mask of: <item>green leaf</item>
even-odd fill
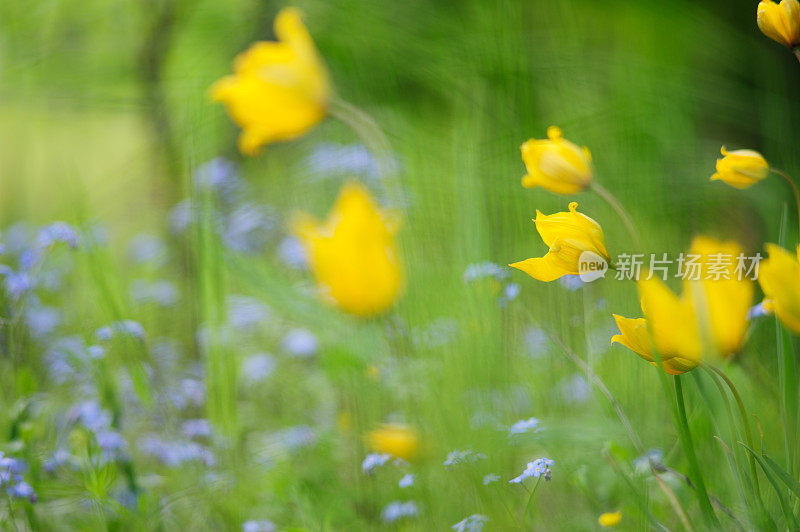
[[[768,480],[773,487],[779,500],[782,510],[784,514],[787,526],[793,530],[798,529],[798,524],[796,519],[790,508],[785,496],[785,492],[780,486],[772,473],[772,469],[768,466],[763,458],[743,442],[738,442],[748,451],[749,451],[759,464]]]

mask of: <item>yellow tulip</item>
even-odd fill
[[[538,140],[532,138],[521,145],[522,158],[528,172],[522,179],[522,185],[527,188],[533,188],[538,186],[559,194],[573,194],[581,191],[588,187],[593,178],[591,155],[586,147],[581,148],[575,144],[562,138],[562,133],[559,127],[551,126],[547,131],[548,139]]]
[[[642,311],[647,319],[631,319],[614,315],[621,333],[611,339],[629,348],[649,362],[654,363],[654,350],[658,352],[666,372],[676,375],[688,371],[700,364],[706,354],[712,353],[725,357],[732,355],[739,351],[744,341],[747,325],[747,314],[753,295],[753,283],[745,278],[740,279],[736,271],[737,257],[743,252],[737,243],[721,242],[705,237],[696,237],[689,253],[697,256],[700,267],[700,280],[685,279],[683,293],[679,298],[656,276],[638,281]]]
[[[647,321],[643,318],[630,319],[614,314],[613,316],[621,333],[612,337],[612,344],[616,342],[628,348],[653,365],[657,366],[654,356],[654,350],[648,328]],[[664,371],[670,374],[678,375],[695,368],[697,363],[665,351],[659,351]]]
[[[405,425],[393,424],[387,424],[378,429],[371,431],[367,436],[367,442],[368,446],[372,452],[385,453],[406,460],[411,460],[415,458],[419,449],[419,438],[416,431]]]
[[[308,214],[298,214],[294,224],[294,230],[303,243],[309,255],[310,266],[324,299],[346,311],[358,316],[367,317],[379,314],[390,308],[401,292],[403,278],[395,236],[399,222],[379,209],[367,190],[355,181],[344,185],[326,222],[320,223]]]
[[[800,3],[796,0],[783,0],[778,4],[770,0],[762,0],[757,6],[757,23],[760,30],[769,38],[789,48],[797,47],[800,42]]]
[[[796,333],[800,334],[800,245],[795,256],[775,244],[767,244],[766,248],[770,256],[760,264],[758,280],[765,295],[769,310],[774,311],[780,320],[790,329]]]
[[[601,514],[598,518],[598,523],[603,527],[613,527],[619,524],[622,518],[621,512],[608,512]]]
[[[290,140],[302,135],[323,119],[326,113],[331,91],[328,75],[311,37],[302,22],[300,12],[293,8],[284,8],[278,14],[273,25],[278,41],[258,42],[236,57],[234,64],[234,73],[217,81],[211,88],[212,99],[225,103],[230,117],[243,129],[239,139],[239,149],[246,155],[256,155],[262,146],[272,142]]]
[[[717,172],[712,175],[711,180],[720,180],[737,189],[745,189],[766,178],[769,172],[769,165],[761,154],[753,150],[741,150],[729,151],[723,146],[721,150],[722,158],[717,160],[716,167]]]
[[[534,222],[543,241],[550,249],[544,257],[532,258],[508,265],[522,271],[540,281],[549,282],[568,274],[575,275],[579,273],[579,260],[582,253],[591,252],[610,262],[610,258],[605,246],[604,235],[601,227],[595,220],[577,211],[577,203],[573,202],[569,204],[569,212],[561,212],[551,215],[543,215],[538,209]]]

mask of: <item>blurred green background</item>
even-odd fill
[[[595,388],[577,402],[562,388],[583,371],[546,339],[531,357],[530,327],[553,333],[593,366],[630,418],[646,449],[661,448],[673,468],[686,470],[654,370],[629,351],[607,345],[615,330],[610,313],[640,316],[634,285],[607,280],[571,292],[558,283],[541,284],[515,270],[510,277],[522,286],[519,298],[501,309],[492,292],[462,281],[468,264],[490,260],[502,265],[545,252],[531,220],[537,209],[547,213],[565,210],[570,199],[521,187],[520,143],[558,124],[568,139],[591,148],[598,181],[617,195],[639,226],[647,252],[679,254],[700,233],[738,240],[753,253],[777,238],[782,206],[792,199],[784,183],[772,178],[743,193],[709,180],[720,146],[759,149],[774,166],[799,175],[800,67],[793,55],[765,37],[755,27],[755,1],[624,1],[339,0],[297,2],[342,98],[367,110],[384,130],[398,161],[409,208],[401,236],[408,280],[406,293],[393,318],[409,331],[425,331],[444,320],[458,331],[445,341],[394,350],[382,323],[359,324],[317,304],[307,293],[308,275],[284,269],[272,248],[260,256],[222,258],[219,294],[247,293],[268,303],[278,316],[266,332],[230,349],[233,357],[250,348],[272,349],[286,326],[306,326],[320,338],[320,352],[315,365],[287,364],[265,390],[239,395],[238,454],[220,461],[225,482],[200,482],[204,472],[181,470],[152,488],[153,506],[119,515],[99,503],[90,517],[57,502],[64,486],[43,495],[41,528],[128,529],[235,529],[257,514],[274,521],[279,529],[354,530],[380,527],[380,507],[404,494],[390,474],[369,479],[360,473],[364,432],[396,416],[418,429],[425,448],[414,498],[421,502],[421,515],[398,526],[422,530],[444,530],[473,512],[490,516],[489,530],[512,528],[504,503],[516,514],[528,495],[506,485],[531,459],[546,456],[557,461],[552,481],[538,492],[533,514],[537,529],[593,530],[600,512],[623,509],[622,529],[641,529],[648,523],[637,498],[603,455],[627,464],[637,456],[607,399]],[[168,236],[175,251],[171,272],[187,295],[176,312],[131,306],[120,287],[140,273],[125,257],[127,242],[140,231],[165,235],[169,209],[191,193],[191,173],[202,163],[222,155],[240,163],[254,200],[275,209],[280,233],[297,208],[324,215],[333,201],[343,178],[319,179],[307,168],[306,157],[320,142],[360,142],[346,126],[330,118],[299,141],[267,147],[259,157],[244,160],[235,150],[236,128],[208,95],[208,86],[229,71],[232,58],[255,40],[273,39],[271,21],[282,3],[261,1],[156,0],[6,0],[0,4],[0,219],[5,227],[22,220],[39,225],[58,218],[74,224],[102,223],[109,236],[109,252],[100,266],[109,279],[100,290],[92,265],[78,270],[60,297],[75,334],[87,334],[114,318],[99,293],[118,290],[122,307],[151,334],[171,337],[185,345],[184,363],[202,360],[193,337],[197,324],[192,246]],[[750,344],[729,370],[765,427],[777,426],[773,323],[756,324]],[[322,435],[317,445],[263,470],[253,465],[251,434],[302,423],[316,426]],[[702,461],[709,464],[709,489],[737,511],[741,509],[715,430],[693,389],[690,408]],[[21,362],[3,364],[1,408],[38,393],[70,395],[35,372],[42,354],[31,341]],[[473,416],[486,410],[503,425],[535,415],[546,428],[533,442],[509,447],[502,434],[474,427]],[[602,223],[612,255],[633,250],[613,210],[588,192],[575,198],[581,211]],[[465,448],[485,452],[503,487],[483,487],[478,472],[449,473],[440,465],[449,450]],[[671,528],[681,525],[651,477],[633,480],[657,518]],[[690,490],[678,481],[672,486],[691,515],[699,515]],[[766,444],[782,454],[781,434],[767,429]],[[364,374],[370,364],[386,374],[378,385]],[[336,425],[343,412],[354,420],[343,436]],[[63,481],[81,499],[81,481]],[[0,427],[13,427],[13,414],[6,413]],[[797,226],[791,202],[787,227]],[[19,378],[33,367],[30,383]]]

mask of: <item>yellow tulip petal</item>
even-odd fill
[[[392,305],[402,290],[403,275],[396,242],[394,236],[399,223],[396,217],[382,212],[364,187],[357,183],[348,183],[343,187],[327,220],[319,224],[312,216],[302,214],[296,215],[293,225],[293,230],[303,243],[309,254],[311,269],[315,276],[320,292],[324,299],[346,311],[355,315],[367,317],[382,313]]]
[[[773,244],[767,244],[766,247],[769,257],[761,263],[759,273],[758,280],[765,295],[780,320],[789,328],[796,333],[800,334],[800,262],[799,264],[800,248],[797,256]]]
[[[555,280],[565,275],[572,274],[577,274],[577,270],[573,271],[565,269],[562,263],[554,253],[547,253],[544,257],[538,258],[532,258],[522,261],[510,264],[508,266],[521,270],[539,281],[548,282]]]

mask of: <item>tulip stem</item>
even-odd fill
[[[380,175],[389,190],[390,198],[395,208],[402,208],[404,204],[402,189],[399,180],[391,162],[391,146],[384,132],[370,114],[358,107],[334,95],[331,100],[329,111],[332,116],[350,128],[365,145],[377,162]]]
[[[800,192],[797,186],[792,178],[785,172],[779,169],[771,168],[771,171],[784,179],[788,183],[792,190],[794,197],[797,210],[798,220],[798,228],[800,231]],[[799,52],[796,50],[796,56]],[[800,56],[798,56],[799,61],[800,60]]]
[[[637,249],[641,250],[641,240],[634,224],[627,212],[613,194],[601,185],[595,181],[592,181],[591,186],[592,190],[606,202],[616,213],[622,221],[631,237],[632,238]]]
[[[679,431],[682,445],[688,461],[692,479],[696,487],[696,491],[704,517],[712,528],[717,528],[719,524],[713,509],[701,472],[694,448],[690,429],[687,417],[680,375],[674,375],[674,388],[677,406]]]

